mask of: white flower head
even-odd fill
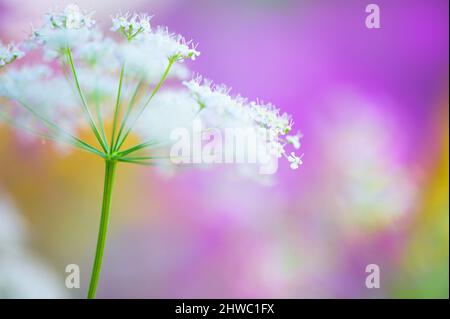
[[[65,19],[65,24],[67,28],[72,29],[77,29],[81,27],[82,21],[82,15],[77,5],[71,4],[66,7],[64,11],[66,20]]]
[[[65,9],[59,12],[51,12],[46,15],[46,18],[49,25],[50,26],[55,29],[74,29],[91,28],[95,25],[95,21],[91,19],[92,13],[85,13],[81,12],[78,6],[74,4],[70,4],[65,7]]]
[[[2,67],[6,65],[7,64],[11,63],[17,59],[23,58],[24,54],[21,50],[19,50],[15,44],[11,43],[6,46],[3,46],[0,41],[0,67]]]
[[[281,135],[287,134],[291,131],[293,124],[291,117],[287,113],[280,114],[280,110],[270,103],[265,104],[261,102],[257,101],[250,102],[251,113],[254,120],[260,125],[269,129],[273,130],[277,133]]]
[[[230,94],[231,89],[223,85],[214,85],[211,80],[203,79],[200,75],[191,80],[183,82],[199,105],[199,114],[208,125],[226,127],[234,127],[238,126],[255,128],[257,132],[260,132],[259,137],[260,142],[266,146],[265,148],[269,155],[279,158],[283,156],[287,157],[285,153],[285,147],[288,143],[283,137],[292,129],[293,123],[290,116],[286,113],[280,114],[280,111],[273,105],[269,103],[265,104],[259,101],[249,101],[239,95],[233,97]],[[298,163],[291,165],[291,167],[300,165]]]
[[[140,39],[129,43],[123,43],[117,47],[117,55],[122,62],[126,63],[127,69],[127,76],[138,79],[142,79],[149,83],[157,83],[161,78],[168,66],[170,61],[164,51],[158,49],[158,45],[152,42]],[[168,78],[183,79],[189,77],[190,73],[184,65],[180,63],[173,63],[168,74]]]
[[[147,34],[145,38],[145,41],[153,46],[154,49],[158,50],[162,54],[168,58],[173,59],[177,61],[188,59],[194,60],[201,54],[196,49],[197,45],[191,40],[187,42],[184,37],[180,35],[173,33],[169,32],[167,27],[158,26],[155,31]]]
[[[139,35],[151,32],[151,28],[150,21],[153,17],[146,14],[138,14],[136,13],[132,14],[128,13],[122,14],[120,13],[112,17],[112,25],[111,30],[116,32],[120,32],[124,37],[130,41],[135,38]]]
[[[192,96],[197,102],[199,106],[199,111],[202,111],[201,116],[205,118],[209,124],[215,126],[219,125],[224,126],[238,123],[244,126],[249,126],[251,125],[246,106],[246,100],[239,96],[234,97],[230,96],[231,89],[224,85],[215,85],[211,80],[205,79],[200,76],[196,76],[193,80],[182,82],[189,90]]]
[[[91,32],[94,27],[95,21],[91,17],[93,13],[83,13],[75,4],[69,4],[64,10],[51,12],[46,15],[43,26],[32,30],[31,42],[44,46],[45,50],[46,56],[50,58],[61,56],[61,51],[89,41],[93,33]]]
[[[128,74],[145,80],[150,83],[157,83],[169,65],[171,65],[168,77],[180,79],[186,79],[191,74],[181,62],[185,59],[193,59],[200,54],[193,47],[191,42],[186,42],[183,37],[171,33],[165,28],[159,27],[151,32],[143,34],[132,41],[130,41],[117,45],[117,55],[127,66]]]

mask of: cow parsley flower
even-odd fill
[[[123,163],[154,166],[161,163],[160,159],[168,161],[168,157],[160,158],[154,154],[174,128],[194,126],[198,119],[204,127],[221,129],[251,127],[257,130],[257,144],[265,147],[261,153],[277,158],[285,157],[293,169],[298,169],[302,159],[293,153],[287,154],[286,147],[291,146],[297,150],[300,146],[300,135],[288,135],[294,125],[291,117],[271,104],[248,100],[238,95],[232,96],[229,88],[198,77],[184,83],[181,88],[175,85],[169,90],[161,89],[168,79],[179,80],[189,78],[190,72],[184,61],[196,59],[200,54],[195,43],[160,26],[151,29],[150,22],[151,16],[143,14],[120,14],[113,17],[111,30],[124,35],[119,39],[103,34],[96,26],[91,13],[85,13],[75,5],[69,5],[65,9],[47,14],[42,26],[33,30],[25,51],[35,53],[29,63],[15,69],[11,63],[24,55],[12,44],[6,47],[0,45],[0,116],[13,125],[47,139],[70,145],[100,157],[105,162],[105,176],[101,222],[92,275],[89,286],[88,297],[95,298],[107,229],[114,178],[117,165]],[[83,140],[80,133],[87,130],[92,134],[92,139]],[[136,132],[138,143],[128,138]]]

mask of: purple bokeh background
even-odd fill
[[[133,6],[115,1],[122,9],[155,13],[153,21],[196,41],[202,54],[191,66],[193,70],[219,83],[225,83],[244,96],[271,102],[292,115],[297,129],[303,133],[304,165],[297,171],[291,171],[284,162],[270,187],[237,177],[227,169],[186,171],[168,180],[150,170],[144,171],[135,183],[140,192],[134,196],[140,210],[139,219],[121,225],[121,218],[131,212],[114,210],[99,291],[100,297],[236,297],[285,297],[394,297],[389,283],[379,290],[367,290],[364,285],[365,265],[377,262],[388,279],[402,276],[402,258],[411,236],[413,221],[423,214],[421,203],[427,191],[427,182],[442,154],[442,145],[448,134],[448,121],[443,135],[441,118],[448,117],[448,44],[449,2],[445,0],[423,1],[416,0],[376,1],[381,10],[381,29],[366,29],[365,22],[367,1],[255,1],[231,1],[184,0],[180,1],[133,1]],[[93,247],[88,247],[76,259],[84,267],[89,267]],[[15,7],[9,2],[5,7],[0,0],[0,17],[14,17]],[[94,9],[103,16],[110,11],[107,2],[99,2]],[[9,30],[8,25],[0,23],[1,27]],[[448,261],[448,230],[446,252]]]

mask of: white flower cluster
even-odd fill
[[[281,114],[279,110],[271,104],[264,104],[257,101],[249,101],[239,95],[232,97],[230,94],[230,89],[223,85],[214,85],[211,80],[203,79],[200,75],[191,80],[183,82],[199,105],[200,116],[210,125],[217,126],[221,123],[229,127],[235,126],[256,127],[261,134],[260,138],[267,147],[268,152],[277,158],[284,157],[289,161],[291,169],[297,169],[302,163],[302,155],[296,156],[294,152],[287,155],[285,148],[288,144],[292,145],[295,149],[299,149],[301,145],[300,142],[301,134],[291,135],[286,135],[291,131],[293,124],[291,117],[285,113]]]
[[[0,67],[2,67],[7,64],[11,63],[17,59],[23,57],[24,53],[15,46],[17,45],[11,44],[4,46],[0,41]]]
[[[43,47],[45,56],[49,58],[61,58],[65,61],[67,49],[71,49],[74,55],[90,66],[95,64],[100,65],[110,71],[118,70],[122,64],[126,63],[128,71],[127,75],[153,83],[157,82],[163,74],[169,63],[173,64],[168,75],[173,78],[184,79],[189,76],[189,71],[180,63],[187,59],[194,60],[200,54],[196,49],[196,45],[191,41],[187,41],[180,35],[169,32],[167,28],[159,26],[153,30],[150,26],[151,16],[144,14],[120,14],[113,17],[111,30],[121,33],[128,41],[118,41],[104,36],[98,28],[94,27],[96,23],[91,17],[91,13],[85,14],[75,5],[70,5],[61,12],[54,12],[47,15],[43,27],[33,30],[33,35],[29,43],[30,48]]]
[[[189,59],[194,60],[201,54],[196,49],[196,45],[191,41],[187,41],[180,35],[170,33],[166,27],[159,27],[153,32],[148,35],[146,41],[153,44],[155,48],[160,50],[165,56],[178,60]]]
[[[168,31],[167,27],[158,26],[155,31],[151,29],[150,22],[152,16],[145,14],[133,14],[128,13],[124,14],[119,14],[113,17],[111,30],[120,33],[129,41],[140,38],[145,46],[150,46],[160,54],[169,58],[180,59],[190,59],[194,60],[200,54],[196,49],[196,45],[194,45],[192,41],[187,41],[180,35],[175,34]]]
[[[43,26],[37,29],[33,29],[31,47],[35,44],[42,45],[45,47],[47,57],[52,58],[61,56],[63,52],[67,49],[88,41],[92,35],[92,30],[95,24],[95,20],[91,19],[92,13],[82,13],[77,5],[71,4],[66,7],[63,11],[49,13],[45,16],[45,20]]]
[[[153,17],[146,14],[133,14],[128,13],[124,14],[118,14],[112,18],[112,25],[111,30],[120,32],[124,37],[130,41],[139,35],[143,33],[149,33],[151,30],[150,21]]]
[[[190,74],[183,65],[175,62],[181,62],[186,59],[190,59],[194,60],[200,54],[195,48],[191,41],[187,41],[181,36],[169,32],[167,28],[159,27],[154,31],[146,33],[132,42],[122,44],[118,49],[119,55],[122,60],[126,62],[128,69],[138,77],[145,78],[148,82],[152,83],[160,79],[169,63],[173,63],[169,75],[175,78],[184,79]]]
[[[59,63],[54,63],[44,59],[39,66],[26,66],[19,70],[9,70],[0,74],[0,102],[10,100],[9,106],[25,103],[31,107],[37,117],[43,117],[75,134],[84,119],[88,119],[88,123],[105,153],[108,148],[104,126],[112,122],[107,116],[119,114],[120,138],[127,138],[134,123],[139,123],[141,128],[150,127],[162,132],[167,135],[162,126],[173,122],[172,126],[199,118],[210,127],[224,128],[253,127],[262,131],[259,142],[267,147],[267,153],[276,158],[284,157],[289,161],[291,168],[296,169],[301,163],[301,157],[285,149],[289,145],[296,149],[300,148],[300,134],[290,135],[293,124],[291,117],[279,111],[275,106],[257,101],[250,101],[240,96],[230,96],[230,89],[223,85],[215,85],[210,81],[198,77],[192,80],[183,82],[186,88],[173,89],[167,92],[159,89],[168,78],[182,80],[190,78],[190,72],[183,60],[195,60],[199,55],[195,44],[180,35],[169,32],[167,28],[159,26],[154,28],[150,26],[151,16],[143,14],[120,14],[113,17],[111,30],[119,33],[126,38],[118,39],[104,35],[96,26],[91,14],[82,12],[76,5],[69,5],[64,10],[48,14],[42,27],[33,31],[27,51],[44,52],[44,57],[57,58]],[[0,66],[10,63],[24,54],[13,45],[6,47],[0,46]],[[121,147],[123,140],[117,140],[114,146]],[[22,112],[9,112],[24,117]],[[121,107],[129,109],[116,112]],[[150,112],[144,112],[148,105]],[[136,121],[142,115],[142,121]],[[163,119],[173,117],[171,121]],[[127,122],[129,118],[136,122]],[[29,120],[26,124],[32,126]]]
[[[95,25],[95,21],[91,19],[92,13],[86,14],[81,12],[78,6],[74,4],[70,4],[61,12],[56,12],[50,13],[46,16],[47,22],[52,28],[57,29],[78,29],[87,28],[89,29]]]
[[[128,74],[138,78],[142,78],[151,83],[157,83],[170,63],[170,58],[180,52],[173,49],[173,45],[158,40],[158,36],[152,33],[145,37],[139,39],[130,43],[125,43],[120,46],[117,51],[119,59],[125,62],[128,70]],[[170,69],[168,76],[179,79],[184,79],[188,77],[190,73],[182,63],[174,63]],[[182,62],[180,60],[175,62]]]

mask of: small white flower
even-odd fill
[[[3,46],[0,41],[0,67],[1,67],[23,57],[24,53],[15,46],[17,45],[12,44],[12,43],[7,46]]]
[[[303,155],[299,156],[301,157],[296,156],[294,152],[291,152],[291,155],[287,156],[289,157],[287,158],[290,163],[290,168],[293,169],[298,169],[299,167],[299,166],[303,164],[302,159]]]
[[[80,11],[78,6],[73,4],[70,4],[65,8],[64,12],[66,19],[65,24],[66,22],[66,27],[70,29],[78,29],[81,27],[82,23],[82,15]]]
[[[111,30],[113,31],[117,31],[123,28],[124,30],[128,25],[128,21],[126,16],[121,16],[117,15],[116,17],[112,17],[112,25]]]
[[[140,26],[143,30],[143,32],[150,32],[151,30],[151,28],[150,21],[152,17],[146,16],[145,17],[145,18],[140,17]]]
[[[290,135],[286,136],[286,141],[291,144],[292,144],[295,149],[299,149],[301,146],[300,140],[302,136],[303,135],[299,132],[295,135]]]

